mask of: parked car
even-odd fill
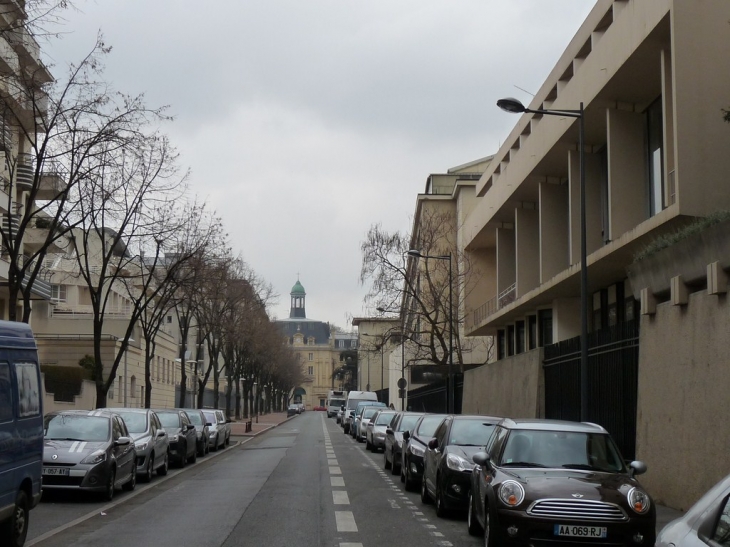
[[[0,321],[0,546],[21,547],[25,541],[28,529],[30,512],[40,502],[43,462],[43,413],[40,369],[36,343],[31,329],[26,323],[18,322]]]
[[[230,426],[223,421],[223,416],[222,411],[205,409],[203,411],[209,430],[209,446],[210,450],[216,451],[220,448],[226,446],[227,433],[226,432],[226,424],[230,429]]]
[[[194,463],[197,459],[197,436],[194,425],[190,421],[184,410],[180,409],[154,409],[162,425],[168,436],[169,442],[169,455],[170,461],[183,468],[188,463]]]
[[[202,457],[209,453],[209,428],[207,420],[201,410],[195,409],[185,409],[185,411],[191,424],[195,425],[196,437],[196,445],[197,455]]]
[[[342,426],[344,410],[344,406],[337,411],[337,412],[335,416],[336,418],[336,423],[341,425]]]
[[[122,417],[113,411],[103,409],[90,411],[74,410],[51,412],[44,417],[43,490],[61,489],[100,492],[106,501],[111,501],[118,486],[131,491],[136,487],[136,452],[134,444]]]
[[[473,460],[477,465],[472,475],[468,522],[469,534],[476,535],[483,531],[485,547],[508,543],[516,545],[551,544],[591,544],[653,546],[655,542],[656,511],[650,497],[634,476],[647,471],[644,462],[634,461],[627,468],[613,440],[605,429],[595,424],[533,419],[518,420],[504,419],[497,426],[485,450],[474,455]]]
[[[421,483],[423,471],[423,458],[429,441],[432,439],[436,429],[447,415],[441,414],[424,414],[416,423],[412,430],[404,431],[403,435],[404,445],[402,459],[402,469],[404,469],[404,474],[405,490],[412,491],[419,487]]]
[[[355,411],[359,403],[364,402],[377,402],[378,398],[376,393],[371,391],[349,391],[344,407],[341,423],[344,433],[352,435],[351,428]]]
[[[231,419],[227,418],[224,411],[220,409],[216,409],[215,411],[217,418],[218,427],[220,428],[224,435],[225,439],[225,444],[227,447],[230,443],[231,433]],[[303,404],[302,406],[302,412],[304,411]]]
[[[376,401],[363,401],[358,403],[350,419],[351,421],[349,429],[350,429],[350,434],[353,438],[357,439],[359,434],[359,424],[361,419],[362,413],[366,407],[379,407],[384,408],[388,406],[384,403]]]
[[[656,547],[696,547],[709,545],[722,546],[730,545],[730,474],[717,483],[694,504],[683,516],[667,524],[657,536]]]
[[[384,447],[385,432],[397,413],[393,410],[381,408],[374,414],[365,426],[365,435],[366,449],[375,452]]]
[[[358,417],[356,417],[357,426],[355,432],[355,439],[359,442],[365,442],[366,428],[371,419],[371,418],[381,409],[373,406],[364,406]]]
[[[402,461],[403,439],[403,433],[414,428],[419,419],[424,413],[406,412],[399,412],[386,429],[383,441],[384,461],[384,469],[390,468],[393,475],[401,474],[401,481],[405,482],[403,471]]]
[[[290,406],[289,404],[287,411],[287,415],[288,417],[300,414],[298,404],[291,404]]]
[[[312,408],[314,409],[312,410],[317,411],[327,411],[327,407],[325,406],[316,406]]]
[[[145,482],[151,482],[154,470],[159,475],[163,476],[167,474],[169,466],[169,439],[157,416],[151,409],[114,408],[109,410],[116,412],[123,418],[129,433],[135,445],[137,455],[136,472]]]
[[[421,486],[421,501],[428,504],[431,499],[435,500],[437,515],[442,518],[451,510],[466,510],[468,506],[471,476],[474,465],[472,458],[479,450],[483,450],[496,426],[501,418],[487,416],[458,415],[446,417],[435,431],[434,436],[428,443],[424,458],[424,468]]]

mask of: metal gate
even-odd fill
[[[447,402],[446,398],[447,384],[447,378],[412,390],[408,391],[407,405],[408,409],[416,412],[447,413]],[[463,391],[463,373],[454,373],[454,410],[455,414],[461,414]]]
[[[639,344],[639,321],[631,321],[588,334],[588,383],[589,393],[587,421],[600,424],[611,434],[626,459],[635,459]],[[545,408],[546,418],[580,421],[580,336],[545,347],[543,364],[545,381]]]

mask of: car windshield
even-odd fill
[[[204,425],[200,412],[187,412],[186,414],[187,414],[189,419],[192,424],[200,426]]]
[[[203,413],[205,417],[207,423],[211,423],[212,425],[216,425],[217,422],[215,413],[211,412],[206,412],[204,411]]]
[[[163,427],[174,428],[180,427],[180,419],[178,413],[168,412],[162,412],[157,414]]]
[[[127,428],[130,433],[142,433],[147,431],[147,417],[145,412],[137,412],[119,411],[120,416],[124,419]]]
[[[448,445],[471,446],[485,446],[494,429],[496,424],[477,419],[463,419],[455,418],[451,428]]]
[[[426,437],[432,437],[436,429],[441,423],[445,417],[445,415],[429,415],[424,417],[421,423],[418,428],[418,435]]]
[[[376,408],[366,408],[363,413],[363,417],[364,419],[368,419],[372,417],[379,409],[375,407]]]
[[[108,441],[110,434],[110,418],[101,416],[90,416],[61,414],[46,416],[44,420],[44,437],[48,440],[61,440],[95,442],[99,442]]]
[[[329,406],[333,406],[340,407],[344,405],[346,401],[343,399],[331,399],[329,402]]]
[[[411,431],[420,417],[419,415],[407,415],[402,418],[397,430],[402,432],[403,431]]]
[[[575,469],[608,472],[623,472],[625,468],[617,448],[609,435],[582,432],[515,430],[510,433],[501,457],[501,465],[515,467],[541,467]]]
[[[385,425],[389,424],[392,420],[395,413],[393,412],[381,412],[378,416],[375,422],[375,425]]]

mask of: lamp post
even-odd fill
[[[449,264],[448,266],[449,274],[448,278],[449,292],[449,312],[448,316],[449,326],[449,350],[448,373],[447,377],[448,381],[447,392],[447,413],[454,414],[453,356],[453,290],[452,267],[452,255],[450,252],[446,255],[423,255],[419,250],[411,249],[406,254],[411,257],[418,258],[442,260],[448,260]]]
[[[581,325],[580,344],[581,348],[580,357],[580,421],[588,421],[588,304],[587,257],[586,202],[585,163],[584,137],[585,132],[584,123],[584,103],[580,102],[578,110],[554,110],[530,109],[524,106],[519,100],[512,98],[505,98],[497,101],[497,106],[503,110],[512,113],[529,113],[568,117],[577,119],[579,123],[579,157],[580,215],[580,233],[581,237],[580,250],[580,264],[581,298],[580,303]]]
[[[123,405],[126,409],[128,404],[127,399],[127,393],[128,373],[127,358],[128,346],[130,342],[134,342],[135,340],[130,338],[126,341],[124,352],[124,375],[123,398]]]

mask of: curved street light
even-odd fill
[[[584,124],[584,105],[581,101],[578,110],[531,109],[526,107],[517,99],[509,97],[497,100],[497,106],[504,111],[511,113],[530,113],[577,118],[579,122],[579,160],[580,166],[579,170],[580,202],[580,226],[581,242],[580,255],[581,263],[580,270],[581,290],[580,311],[581,315],[580,356],[580,421],[588,421],[588,320],[587,267],[586,220],[585,161],[584,138],[585,131]]]

